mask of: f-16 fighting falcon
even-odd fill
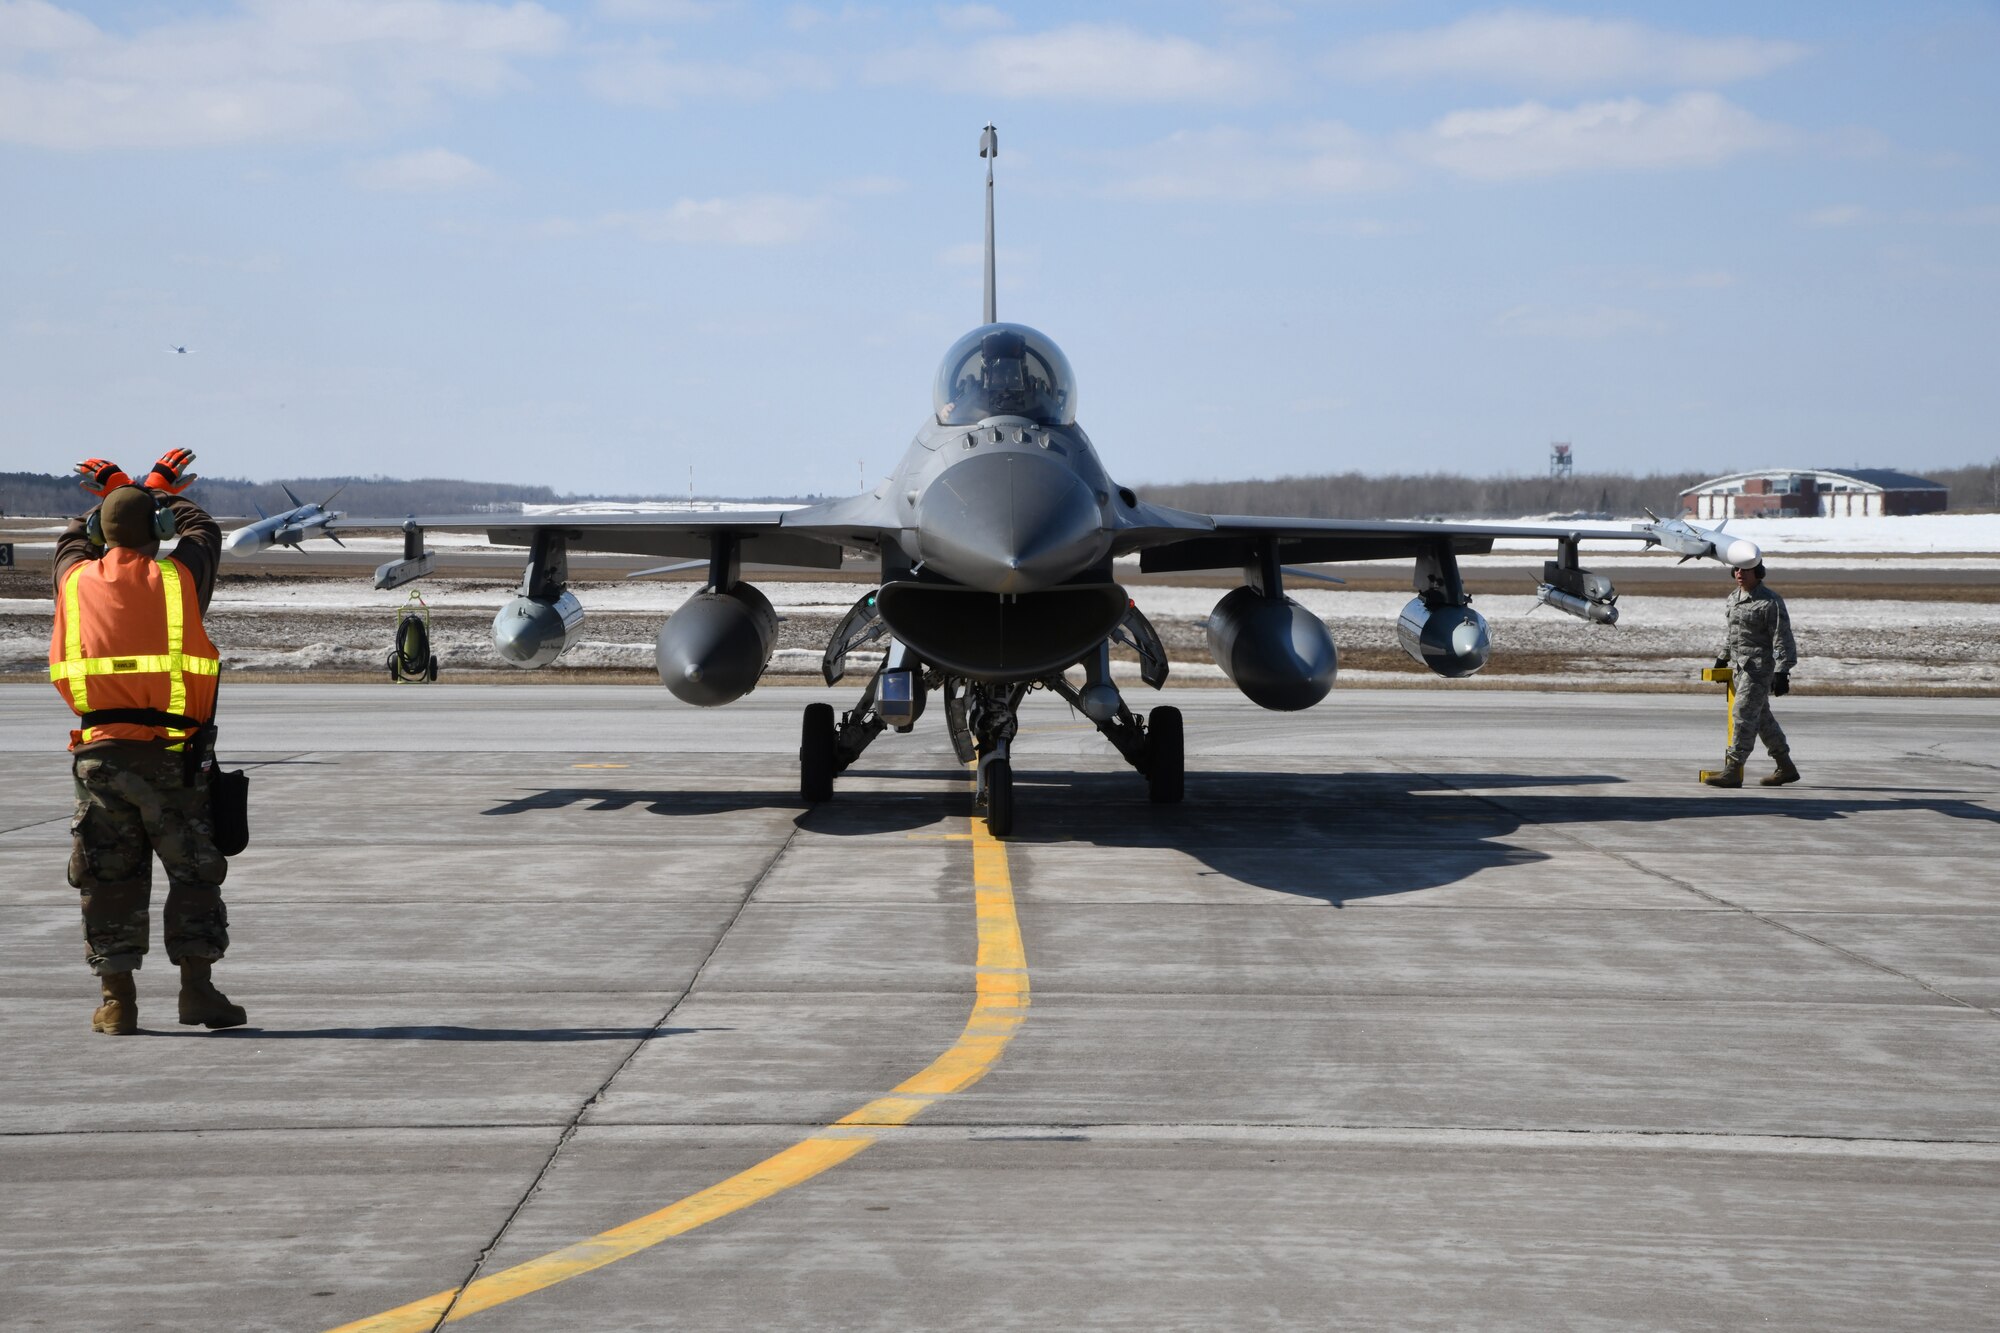
[[[1324,699],[1336,679],[1337,649],[1324,623],[1284,593],[1292,565],[1331,561],[1412,559],[1415,595],[1398,617],[1397,636],[1407,654],[1442,677],[1470,677],[1491,655],[1490,630],[1463,587],[1457,557],[1490,551],[1496,537],[1546,537],[1556,546],[1538,593],[1542,602],[1591,623],[1616,623],[1612,580],[1578,566],[1581,540],[1635,541],[1742,567],[1762,558],[1756,544],[1674,520],[1614,529],[1207,515],[1151,505],[1112,478],[1078,421],[1078,379],[1058,345],[1036,329],[996,318],[992,179],[998,136],[990,124],[980,138],[987,165],[984,320],[950,347],[935,373],[931,413],[889,478],[874,491],[798,509],[676,514],[609,513],[416,517],[405,523],[405,557],[377,570],[377,587],[396,587],[431,571],[423,529],[483,530],[491,541],[531,548],[519,594],[497,614],[492,635],[502,657],[524,669],[550,664],[577,633],[584,611],[568,585],[568,551],[610,551],[688,559],[706,566],[706,582],[659,630],[655,659],[663,683],[677,698],[703,707],[731,703],[755,687],[775,648],[777,619],[765,595],[742,577],[745,564],[835,570],[855,550],[879,569],[879,584],[855,602],[824,651],[826,683],[840,681],[849,652],[873,644],[884,659],[844,714],[821,702],[804,708],[800,792],[809,803],[829,800],[836,780],[884,730],[909,733],[935,699],[961,762],[977,762],[977,794],[993,834],[1013,828],[1012,748],[1020,705],[1032,689],[1052,690],[1085,715],[1145,780],[1153,802],[1179,802],[1184,782],[1182,715],[1170,705],[1136,713],[1111,678],[1113,644],[1137,651],[1142,682],[1157,690],[1168,676],[1168,658],[1152,626],[1117,581],[1117,560],[1135,555],[1143,572],[1241,569],[1242,583],[1219,600],[1207,622],[1208,645],[1224,673],[1252,702],[1271,710],[1302,710]],[[1064,674],[1081,665],[1080,687]]]

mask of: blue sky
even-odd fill
[[[214,475],[456,475],[613,493],[711,494],[846,492],[888,470],[926,414],[936,359],[980,314],[981,124],[999,125],[1000,314],[1055,337],[1078,371],[1082,420],[1114,474],[1131,483],[1339,470],[1537,473],[1553,440],[1571,440],[1583,470],[1858,464],[1924,469],[2000,455],[2000,10],[1964,3],[1480,7],[1383,1],[1101,5],[758,5],[661,0],[560,4],[337,0],[92,4],[0,0],[0,467],[55,471],[90,453],[140,465],[168,446],[192,447]]]

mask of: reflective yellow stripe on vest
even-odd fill
[[[78,566],[66,582],[64,592],[65,624],[65,660],[60,666],[64,668],[83,661],[79,583],[87,568],[84,564]],[[80,713],[88,710],[87,684],[83,677],[85,673],[66,673],[70,679],[72,705]],[[52,682],[59,679],[56,666],[51,667]]]
[[[65,661],[50,665],[51,683],[69,680],[72,705],[79,714],[89,711],[87,678],[93,675],[163,673],[169,677],[168,713],[185,714],[187,702],[185,674],[219,675],[219,659],[184,654],[185,619],[180,572],[167,556],[156,558],[162,579],[168,634],[167,653],[85,658],[82,650],[79,582],[87,567],[79,567],[66,582],[64,592],[65,628]],[[184,738],[192,732],[186,729],[165,728],[169,736]],[[86,728],[81,739],[88,744],[95,729]]]

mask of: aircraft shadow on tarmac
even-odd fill
[[[1727,822],[1755,818],[1824,823],[1930,814],[2000,824],[2000,813],[1967,799],[1918,799],[1844,787],[1839,795],[1788,791],[1691,792],[1678,796],[1576,789],[1617,787],[1627,780],[1607,775],[1550,776],[1479,772],[1368,771],[1324,774],[1223,770],[1189,773],[1185,804],[1151,806],[1130,774],[1112,771],[1028,770],[1016,776],[1017,825],[1009,845],[1178,850],[1204,863],[1209,872],[1250,886],[1313,898],[1337,907],[1347,901],[1450,886],[1492,868],[1547,861],[1549,853],[1505,841],[1523,830],[1686,822],[1694,845],[1725,845]],[[564,810],[689,815],[798,806],[793,791],[685,792],[596,787],[547,789],[484,811],[498,817]],[[830,836],[865,836],[929,828],[942,817],[973,813],[964,787],[900,792],[846,790],[796,816],[800,830]],[[964,782],[964,770],[851,770],[848,777]]]

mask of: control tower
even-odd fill
[[[1568,481],[1572,475],[1573,465],[1572,445],[1567,442],[1556,442],[1551,444],[1551,450],[1549,458],[1549,476],[1553,479]]]

